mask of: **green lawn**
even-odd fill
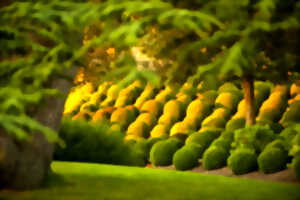
[[[41,189],[30,191],[20,192],[4,191],[0,192],[0,199],[12,199],[19,200],[28,199],[45,200],[49,199],[80,200],[88,199],[89,200],[101,199],[106,200],[139,200],[156,199],[163,200],[170,199],[174,200],[178,199],[183,200],[195,199],[204,200],[280,200],[300,200],[300,186],[287,184],[226,177],[188,172],[184,172],[154,169],[94,164],[75,163],[67,162],[53,162],[52,167],[55,174],[50,176],[45,186]]]

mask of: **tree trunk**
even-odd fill
[[[32,189],[40,186],[49,171],[54,149],[54,144],[48,142],[42,133],[32,133],[32,140],[25,142],[19,142],[5,133],[4,130],[0,130],[0,187],[14,188],[19,189]],[[45,103],[43,107],[37,107],[32,115],[37,121],[50,128],[57,131],[61,120],[65,100],[63,98],[53,97],[45,98]],[[69,81],[54,76],[49,82],[49,87],[57,89],[66,96],[73,84]],[[65,72],[66,75],[74,77],[77,69],[75,67]]]
[[[245,106],[245,113],[246,125],[253,125],[256,123],[255,114],[255,109],[254,90],[254,81],[252,76],[250,75],[248,76],[244,76],[242,79],[242,84],[244,92]]]

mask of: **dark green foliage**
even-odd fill
[[[173,157],[173,164],[177,170],[186,170],[191,169],[196,166],[198,165],[198,148],[196,145],[190,144],[192,145],[186,145],[177,151],[176,152]]]
[[[227,150],[220,146],[213,146],[211,147],[210,147],[204,152],[202,162],[204,168],[208,170],[211,170],[220,168],[226,165],[226,161],[229,154]]]
[[[166,140],[160,141],[153,145],[150,152],[150,161],[153,165],[158,166],[162,166],[171,165],[172,163],[173,154],[183,145],[181,141],[179,139],[173,138],[171,138]]]
[[[292,127],[285,128],[280,134],[279,137],[283,139],[285,142],[287,146],[287,149],[290,149],[292,146],[293,145],[292,142],[294,138],[297,134],[298,132],[296,128],[294,127],[296,126],[292,126]]]
[[[94,124],[92,125],[84,121],[79,120],[75,120],[65,119],[62,123],[59,133],[61,138],[65,141],[67,147],[65,148],[57,147],[55,152],[54,159],[58,160],[69,161],[93,162],[102,163],[116,164],[127,165],[144,165],[144,158],[142,154],[134,150],[127,144],[123,143],[123,138],[124,134],[119,132],[113,132],[109,134],[109,127],[99,124]],[[142,149],[140,143],[138,149]]]
[[[205,149],[207,149],[212,142],[219,136],[221,132],[218,130],[206,130],[208,131],[199,132],[201,133],[197,132],[192,134],[186,139],[186,145],[194,143],[199,145],[200,149],[199,150],[199,154],[201,158],[203,153],[204,153]]]
[[[212,142],[211,146],[215,146],[223,148],[228,151],[229,149],[230,151],[232,141],[231,139],[223,138],[222,136],[218,138]]]
[[[297,156],[296,158],[295,156],[292,162],[292,166],[291,164],[294,173],[299,180],[300,178],[300,156]]]
[[[255,126],[250,126],[243,129],[238,129],[240,130],[235,131],[234,140],[233,146],[236,148],[245,148],[243,147],[254,149],[258,153],[262,152],[266,145],[275,139],[275,135],[271,128],[269,126],[253,125]]]
[[[225,139],[231,140],[231,142],[234,138],[234,133],[235,132],[226,130],[222,132],[220,137],[221,137]]]
[[[258,157],[258,162],[259,170],[263,172],[264,173],[274,173],[281,170],[285,169],[288,161],[288,155],[287,151],[283,150],[279,148],[273,147],[267,147]]]
[[[246,123],[244,118],[235,118],[237,119],[232,119],[227,122],[226,126],[226,130],[230,131],[234,131],[238,129],[244,128],[245,127],[245,123]]]
[[[217,99],[218,93],[218,92],[214,90],[210,90],[208,91],[207,91],[202,94],[203,98],[203,101],[209,104],[213,105],[215,101],[216,97]]]
[[[266,150],[270,148],[277,148],[283,150],[281,151],[286,151],[287,149],[287,145],[285,141],[281,139],[277,139],[273,141],[266,146],[264,150]]]
[[[284,113],[282,117],[281,122],[283,126],[287,127],[291,125],[296,123],[300,123],[300,101],[298,100],[299,101],[295,101],[290,105],[289,110],[288,110]]]
[[[234,174],[243,174],[248,173],[256,169],[257,169],[257,157],[254,150],[247,148],[239,148],[232,152],[227,161],[227,164]]]

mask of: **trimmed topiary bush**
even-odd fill
[[[281,120],[280,121],[283,126],[287,127],[292,124],[296,123],[300,123],[300,101],[298,100],[293,102],[283,115]]]
[[[211,170],[220,168],[226,165],[226,161],[229,154],[224,148],[217,146],[211,146],[204,152],[202,162],[204,168],[208,170]]]
[[[255,126],[251,126],[235,131],[234,138],[233,147],[238,148],[242,147],[247,147],[251,149],[254,149],[258,154],[263,151],[263,150],[267,144],[271,142],[275,139],[275,135],[271,128],[269,126],[253,125]]]
[[[243,174],[248,173],[257,169],[257,157],[254,150],[253,149],[245,148],[239,148],[232,152],[228,159],[227,160],[227,164],[234,174]]]
[[[191,169],[199,164],[198,161],[198,147],[195,145],[185,145],[174,154],[173,159],[173,164],[177,170],[186,170]]]
[[[227,122],[226,127],[225,129],[229,131],[234,131],[238,129],[244,128],[246,123],[245,120],[245,118],[234,118],[236,119],[232,119]]]
[[[126,133],[128,134],[126,135],[134,135],[134,136],[147,138],[149,135],[149,133],[150,129],[148,125],[142,121],[134,121],[134,122],[130,124],[128,128]]]
[[[266,148],[258,157],[258,162],[259,170],[263,172],[264,173],[274,173],[282,170],[286,168],[286,165],[288,161],[288,156],[287,152],[279,148],[273,147],[268,147],[270,148]]]
[[[174,138],[169,138],[169,139],[157,142],[157,143],[152,146],[150,153],[150,161],[153,165],[158,166],[164,166],[171,165],[172,163],[173,154],[182,146],[182,142],[178,139]]]
[[[220,147],[224,148],[224,149],[229,151],[231,147],[232,140],[227,138],[220,137],[218,138],[212,142],[211,146],[209,147],[214,146]]]
[[[229,141],[233,141],[234,137],[234,132],[232,131],[226,130],[222,132],[220,137],[226,139],[231,140]]]
[[[142,112],[146,112],[150,113],[156,117],[160,116],[162,111],[162,104],[159,102],[153,99],[146,101],[142,106],[140,110]]]
[[[212,129],[213,130],[208,130],[198,133],[200,132],[196,132],[192,134],[187,138],[185,143],[187,144],[191,144],[192,143],[200,145],[199,148],[199,156],[202,157],[202,155],[204,152],[209,146],[213,141],[214,140],[219,136],[221,132],[220,130],[216,130]]]

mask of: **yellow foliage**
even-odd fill
[[[116,100],[109,97],[107,97],[102,103],[101,101],[101,105],[100,103],[101,107],[106,107],[113,106],[115,101]]]
[[[240,118],[245,118],[246,113],[245,100],[244,98],[243,101],[242,99],[238,105],[237,111],[233,117],[231,118],[235,119]]]
[[[179,101],[175,100],[171,100],[169,101],[165,104],[165,105],[163,109],[163,112],[164,116],[166,114],[172,116],[174,119],[178,120],[180,117],[182,113],[182,105]]]
[[[153,139],[155,137],[160,137],[164,135],[168,134],[169,130],[168,131],[168,126],[164,124],[157,124],[152,130],[150,133],[150,135]]]
[[[156,119],[154,115],[150,113],[146,112],[147,113],[141,113],[136,119],[136,121],[143,122],[149,126],[149,127],[153,127],[156,123]]]
[[[64,107],[64,111],[63,113],[64,115],[70,113],[75,110],[78,106],[84,102],[82,101],[86,99],[90,96],[94,89],[92,83],[86,83],[86,84],[79,86],[78,86],[71,92],[69,94],[66,100]]]
[[[290,89],[290,93],[291,97],[293,97],[299,95],[300,95],[300,80],[299,82],[298,80],[299,84],[295,83],[293,83]]]
[[[276,85],[273,89],[272,93],[278,92],[282,94],[287,94],[289,89],[288,85],[284,84],[280,85],[279,83],[278,85]]]
[[[116,84],[112,85],[107,91],[107,98],[111,99],[115,99],[114,100],[118,97],[119,90],[119,86]]]
[[[164,124],[168,126],[172,125],[173,123],[177,121],[177,119],[172,116],[168,114],[164,114],[159,118],[158,123],[160,124]]]
[[[142,111],[140,112],[147,112],[152,114],[157,117],[161,114],[162,107],[161,103],[153,99],[151,100],[149,100],[145,102],[142,106],[140,110]]]
[[[193,127],[189,127],[191,126],[183,121],[179,122],[178,122],[173,125],[170,131],[170,136],[174,136],[180,134],[185,134],[185,135],[192,131],[193,129]]]
[[[132,119],[129,119],[133,117],[131,116],[130,115],[130,111],[124,108],[119,108],[115,110],[112,114],[110,120],[112,123],[115,122],[116,122],[126,127]]]
[[[159,93],[155,98],[155,100],[156,100],[162,103],[163,104],[168,101],[168,100],[172,98],[173,94],[173,92],[171,88],[169,87],[167,87]]]
[[[290,104],[294,102],[295,101],[300,100],[300,94],[297,95],[293,98],[288,101],[288,104]]]
[[[100,109],[93,115],[92,120],[93,122],[104,121],[108,121],[111,114],[114,110],[114,107],[107,107],[109,108],[101,109]]]
[[[128,104],[129,102],[129,100],[127,96],[119,96],[116,101],[114,106],[117,107],[122,107]]]
[[[145,122],[136,120],[137,121],[135,121],[129,125],[129,126],[127,130],[127,135],[133,135],[139,137],[148,137],[149,135],[149,127]]]
[[[272,110],[278,108],[282,102],[282,100],[283,96],[281,92],[277,91],[276,91],[272,93],[271,94],[267,100],[263,103],[260,109],[260,112],[263,112],[268,110]]]
[[[193,101],[188,105],[186,113],[187,116],[196,115],[201,114],[203,111],[204,104],[203,101],[199,100],[201,99],[197,99]]]
[[[233,97],[234,98],[233,94],[228,92],[223,92],[225,93],[221,93],[217,98],[215,101],[215,104],[220,104],[229,109],[232,110],[234,105],[234,101]]]
[[[186,94],[182,94],[180,95],[176,95],[178,101],[182,103],[184,105],[188,105],[192,100],[190,96]]]
[[[147,84],[144,90],[141,94],[137,99],[135,103],[135,105],[137,108],[141,108],[141,107],[145,101],[146,101],[154,97],[155,94],[154,91],[155,88],[149,84]]]
[[[107,91],[111,85],[111,82],[104,82],[98,86],[97,92],[99,92],[101,94],[106,94],[107,92]]]

